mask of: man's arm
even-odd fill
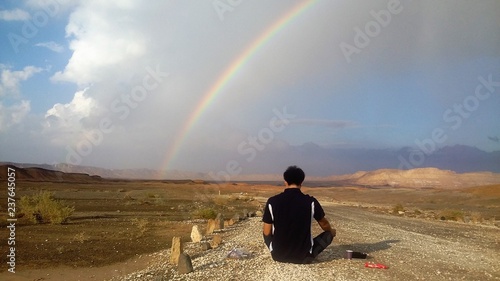
[[[270,236],[272,233],[272,224],[264,223],[263,228],[263,232],[264,236]]]
[[[331,232],[332,236],[335,237],[336,235],[336,229],[331,227],[330,223],[329,222],[326,218],[327,217],[324,217],[318,221],[319,226],[325,231],[327,231]]]
[[[272,224],[264,223],[263,230],[263,235],[264,241],[267,247],[271,250],[270,246],[272,242]]]

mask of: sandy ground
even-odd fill
[[[0,280],[24,281],[59,280],[108,280],[118,276],[123,276],[145,268],[154,260],[154,255],[142,255],[128,261],[100,267],[75,268],[62,266],[53,268],[41,269],[31,269],[18,271],[14,274],[7,272],[0,273]]]
[[[260,218],[251,218],[223,231],[224,242],[221,247],[203,252],[193,243],[186,243],[186,250],[193,258],[194,272],[183,275],[177,275],[175,268],[167,263],[169,250],[165,250],[127,262],[99,268],[83,268],[75,269],[61,268],[46,270],[33,270],[14,274],[1,274],[0,279],[5,280],[192,280],[358,280],[500,280],[500,233],[496,227],[484,226],[453,222],[427,220],[374,213],[359,208],[323,203],[327,215],[337,228],[338,234],[333,243],[318,258],[316,262],[310,265],[297,265],[277,263],[271,260],[270,256],[262,242]],[[234,260],[226,259],[227,253],[234,248],[243,248],[252,254],[252,258],[244,260]],[[342,257],[347,249],[369,253],[369,260],[347,260]],[[390,269],[371,269],[364,266],[366,261],[386,264]],[[313,227],[314,232],[318,232],[319,228]]]
[[[446,221],[390,215],[367,209],[335,203],[323,198],[319,198],[329,218],[337,228],[338,234],[333,244],[320,255],[315,263],[308,265],[292,265],[273,262],[262,241],[260,218],[252,218],[227,229],[222,232],[224,243],[218,248],[202,252],[198,244],[186,243],[186,251],[193,258],[194,272],[183,275],[178,275],[175,267],[168,264],[169,250],[161,249],[151,254],[141,254],[127,261],[99,267],[57,267],[21,270],[14,274],[5,271],[0,274],[0,280],[181,280],[359,280],[500,280],[500,232],[498,227],[491,225]],[[241,248],[251,252],[252,258],[244,260],[234,260],[226,259],[227,252],[235,248]],[[343,257],[346,249],[369,253],[369,260],[345,260]],[[390,269],[371,269],[364,266],[366,261],[386,264]],[[318,233],[320,228],[313,226],[313,232]],[[257,198],[260,202],[266,198]]]
[[[297,265],[274,262],[262,242],[260,218],[254,218],[244,222],[225,233],[225,243],[218,249],[202,252],[192,243],[187,245],[186,252],[193,256],[194,272],[183,275],[178,275],[175,268],[165,263],[153,263],[150,267],[132,274],[113,279],[125,281],[138,280],[324,280],[500,280],[500,233],[497,228],[453,222],[435,221],[372,213],[363,209],[325,203],[324,207],[328,217],[335,223],[338,233],[333,244],[320,254],[315,263],[308,265]],[[225,257],[232,248],[241,248],[251,253],[253,258],[245,260],[232,260]],[[370,255],[367,260],[346,260],[343,255],[347,249],[366,252]],[[366,261],[388,265],[388,269],[365,268]],[[160,255],[166,257],[169,253],[165,251]],[[315,233],[319,232],[319,228],[313,227]]]

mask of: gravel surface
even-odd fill
[[[409,218],[375,213],[359,208],[323,203],[327,216],[336,227],[338,235],[331,246],[321,253],[313,264],[305,265],[284,264],[273,261],[262,240],[262,227],[261,218],[250,218],[222,231],[223,243],[217,248],[202,252],[200,244],[184,243],[185,252],[191,256],[194,269],[190,274],[178,275],[176,268],[168,264],[169,250],[153,253],[154,261],[145,269],[128,275],[112,279],[113,281],[152,280],[341,280],[500,280],[500,232],[498,228],[470,224]],[[227,254],[234,248],[244,249],[252,255],[249,259],[227,259]],[[359,259],[347,260],[342,257],[347,249],[369,253],[369,257],[365,260]],[[364,266],[367,261],[388,265],[389,269],[380,269],[368,268]],[[319,227],[313,226],[313,233],[320,233]],[[210,240],[210,236],[204,239]]]

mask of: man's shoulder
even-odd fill
[[[268,202],[269,201],[283,200],[290,196],[294,196],[293,197],[297,196],[297,193],[291,194],[284,191],[280,193],[275,195],[268,198]],[[299,192],[299,197],[303,197],[305,199],[318,202],[318,201],[315,197],[305,193],[301,192]]]
[[[278,200],[284,196],[285,196],[284,192],[281,192],[281,193],[274,195],[268,198],[268,201],[271,201]]]

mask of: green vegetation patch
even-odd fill
[[[196,210],[193,214],[193,215],[195,218],[206,219],[215,219],[217,216],[217,211],[213,208],[203,208]]]
[[[74,207],[67,206],[65,202],[54,198],[53,193],[46,191],[42,191],[30,196],[22,196],[19,205],[21,212],[30,219],[33,223],[41,223],[60,224],[65,223],[75,210]]]

